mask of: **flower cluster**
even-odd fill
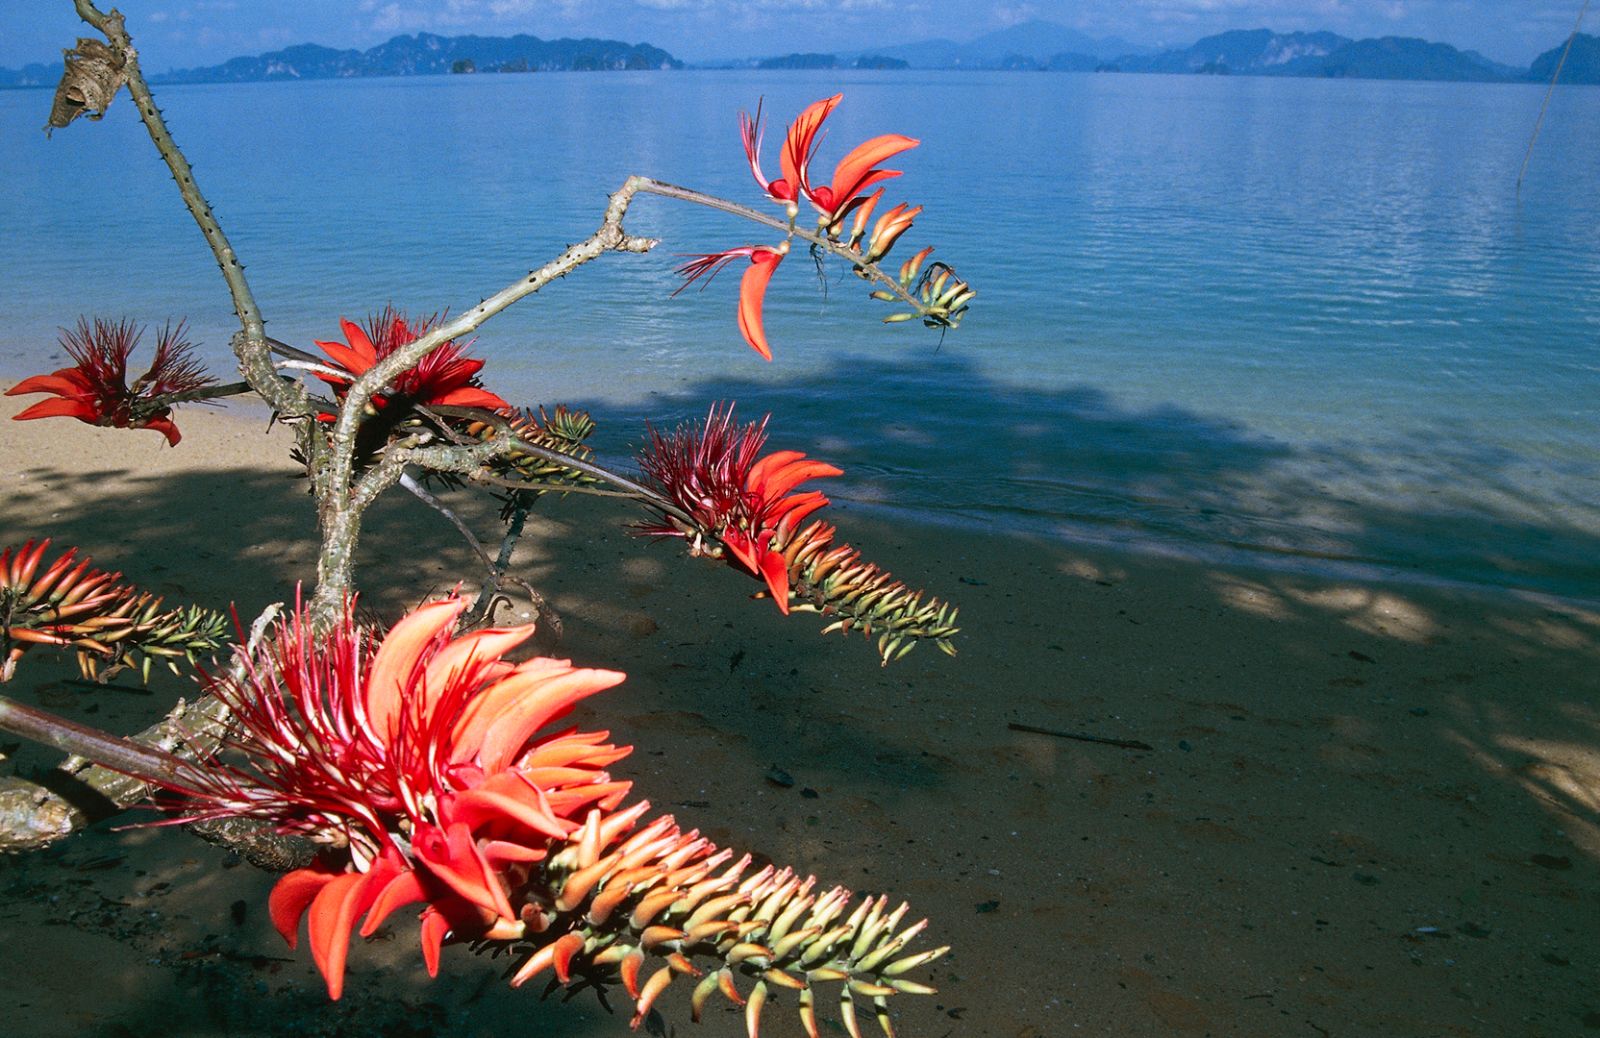
[[[162,433],[173,446],[182,438],[171,417],[171,397],[194,392],[214,382],[192,356],[192,344],[185,339],[185,324],[166,325],[158,335],[156,353],[149,369],[129,386],[127,379],[128,360],[144,331],[129,320],[81,319],[73,330],[63,329],[60,342],[75,364],[49,374],[28,377],[6,391],[9,396],[47,392],[56,398],[34,403],[15,416],[16,421],[52,417],[71,417],[92,425],[125,428],[149,428]]]
[[[138,666],[147,680],[152,660],[163,659],[175,670],[178,658],[193,662],[223,645],[228,624],[220,614],[196,608],[162,609],[162,599],[118,582],[122,574],[95,569],[71,547],[47,566],[43,562],[51,541],[46,539],[0,550],[0,681],[9,680],[24,652],[32,645],[52,645],[75,650],[85,678],[95,678],[106,663],[113,668]]]
[[[508,402],[482,387],[477,375],[485,362],[464,356],[465,347],[449,339],[391,380],[392,395],[409,404],[481,407],[493,410],[510,408]],[[352,382],[401,347],[416,341],[434,325],[433,317],[412,323],[405,314],[388,306],[361,325],[344,318],[340,323],[346,341],[315,341],[333,362],[332,370],[321,370],[316,373],[343,400]],[[390,403],[389,395],[373,394],[372,407],[381,410]],[[332,420],[333,415],[323,415],[323,420]]]
[[[956,632],[956,609],[900,582],[848,545],[834,543],[835,527],[820,521],[800,524],[829,501],[820,491],[792,492],[807,479],[842,475],[841,469],[791,450],[760,455],[766,441],[766,419],[741,426],[733,421],[733,409],[713,407],[704,422],[682,426],[669,435],[651,429],[649,443],[638,459],[646,481],[677,508],[676,514],[658,508],[658,518],[639,527],[646,535],[687,539],[691,555],[719,558],[763,581],[783,614],[793,609],[818,612],[832,619],[824,633],[855,630],[877,640],[877,650],[885,663],[910,651],[918,641],[930,640],[947,653],[955,652],[950,639]]]
[[[769,866],[747,876],[750,864],[664,816],[636,829],[649,804],[620,806],[630,787],[604,770],[631,751],[609,744],[605,732],[543,731],[581,699],[621,682],[623,675],[539,657],[514,663],[504,658],[531,634],[526,627],[453,635],[464,602],[450,599],[419,607],[383,636],[356,623],[350,605],[328,635],[314,635],[302,610],[280,623],[270,643],[253,655],[241,650],[232,676],[217,676],[211,686],[238,719],[231,746],[243,763],[194,768],[171,786],[186,798],[176,807],[186,819],[253,816],[326,845],[316,864],[284,875],[268,898],[270,919],[292,946],[305,919],[313,957],[335,1000],[342,994],[349,943],[356,932],[369,936],[398,908],[420,904],[421,950],[432,975],[446,940],[479,942],[523,957],[511,980],[514,987],[549,969],[559,981],[620,982],[635,1001],[635,1027],[676,976],[699,979],[691,1001],[695,1020],[714,991],[742,1005],[752,1038],[771,989],[795,990],[803,1025],[815,1037],[814,987],[837,982],[845,1028],[857,1036],[856,999],[868,999],[887,1032],[889,995],[933,991],[903,975],[943,955],[945,948],[905,953],[926,921],[901,928],[907,906],[889,910],[887,898],[853,900],[843,888],[817,892],[815,880]],[[736,976],[753,985],[741,995]]]
[[[356,622],[350,606],[330,635],[319,639],[298,609],[257,658],[241,653],[237,678],[221,675],[211,685],[239,721],[234,745],[246,755],[246,765],[207,772],[187,792],[189,817],[253,816],[334,847],[313,866],[284,875],[270,896],[271,919],[293,946],[302,915],[308,918],[311,950],[334,998],[340,997],[348,944],[362,916],[361,933],[370,934],[398,907],[423,903],[421,936],[425,960],[433,973],[444,937],[509,939],[523,936],[530,919],[509,901],[509,892],[546,853],[549,842],[570,836],[591,806],[610,814],[630,787],[610,780],[603,767],[630,752],[605,742],[606,734],[568,731],[536,738],[535,733],[584,698],[622,681],[621,673],[572,667],[567,661],[536,658],[513,664],[502,657],[532,635],[531,627],[487,630],[456,639],[451,632],[466,602],[453,598],[416,609],[381,638]],[[636,814],[610,816],[625,829]]]
[[[829,503],[821,491],[790,493],[808,479],[843,475],[840,469],[795,451],[780,451],[758,458],[766,439],[767,418],[741,426],[734,422],[732,406],[720,410],[714,404],[703,424],[685,425],[669,435],[650,428],[650,443],[638,459],[646,479],[690,518],[690,523],[669,515],[639,528],[648,535],[684,537],[690,541],[691,554],[726,558],[731,564],[764,581],[781,612],[788,614],[790,597],[788,569],[778,548],[805,517]]]
[[[885,194],[881,183],[901,174],[880,165],[921,143],[902,134],[883,134],[856,146],[838,161],[828,184],[814,183],[812,169],[824,124],[843,96],[837,95],[809,104],[788,128],[779,157],[780,177],[767,179],[760,158],[763,136],[761,105],[754,116],[740,112],[740,134],[753,179],[769,198],[785,206],[792,236],[802,202],[817,213],[813,250],[824,243],[852,261],[857,274],[888,286],[873,293],[873,297],[910,305],[912,310],[890,316],[893,322],[918,317],[931,326],[955,327],[975,292],[941,263],[931,277],[949,272],[936,293],[916,279],[930,249],[903,267],[897,279],[876,269],[923,209],[900,203],[874,216]],[[708,278],[740,258],[749,262],[741,278],[738,327],[745,341],[762,357],[771,361],[771,351],[763,326],[764,295],[777,268],[790,251],[789,239],[772,246],[743,246],[693,257],[676,271],[686,280],[679,290],[703,277]]]

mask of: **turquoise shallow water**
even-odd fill
[[[779,361],[765,365],[736,338],[733,278],[672,299],[674,254],[763,240],[729,217],[651,198],[637,204],[631,229],[666,240],[654,257],[608,257],[488,325],[474,348],[493,387],[514,400],[586,404],[602,418],[602,449],[621,455],[639,436],[638,416],[676,421],[722,398],[774,413],[774,440],[816,451],[847,468],[831,492],[840,501],[1053,535],[1600,598],[1600,89],[1558,90],[1520,195],[1514,182],[1543,92],[1529,86],[1087,75],[702,73],[458,77],[163,88],[159,98],[245,262],[274,335],[302,345],[389,301],[418,313],[469,305],[593,229],[606,193],[634,171],[759,203],[737,143],[733,113],[762,96],[780,119],[814,98],[843,89],[821,165],[867,135],[897,130],[923,139],[890,192],[928,207],[901,250],[930,242],[981,290],[967,325],[942,340],[917,326],[878,327],[880,310],[848,275],[820,285],[803,261],[785,264],[768,299],[768,329]],[[104,120],[43,137],[47,91],[0,91],[0,375],[17,376],[53,366],[55,327],[88,313],[159,321],[184,314],[219,365],[233,320],[218,276],[125,99]]]

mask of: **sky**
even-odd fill
[[[148,71],[203,66],[304,42],[363,50],[397,35],[425,31],[448,35],[594,36],[655,44],[689,61],[784,54],[796,51],[856,51],[940,37],[963,41],[1034,18],[1055,22],[1097,37],[1116,36],[1144,45],[1186,47],[1202,36],[1230,29],[1330,30],[1350,37],[1415,36],[1478,51],[1492,59],[1519,66],[1564,40],[1575,22],[1582,0],[118,0]],[[69,0],[0,0],[0,67],[53,60],[82,31]],[[1600,33],[1600,26],[1586,22],[1584,29]]]

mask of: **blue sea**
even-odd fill
[[[275,337],[303,346],[390,302],[416,314],[465,308],[593,230],[607,194],[633,171],[761,205],[742,156],[734,115],[765,97],[770,170],[784,120],[812,99],[843,91],[818,166],[870,135],[900,131],[922,139],[888,194],[926,207],[898,252],[930,244],[980,291],[965,325],[943,336],[913,323],[882,327],[883,309],[842,267],[817,272],[800,252],[783,265],[767,298],[767,328],[777,359],[765,364],[737,337],[734,276],[672,298],[679,255],[771,240],[762,229],[681,203],[642,197],[629,228],[664,240],[653,256],[607,256],[485,326],[473,347],[491,387],[517,402],[578,404],[596,412],[602,453],[625,458],[646,417],[669,424],[731,399],[750,417],[771,410],[773,443],[810,450],[847,469],[829,491],[843,509],[870,509],[1057,540],[1600,599],[1600,88],[1557,89],[1519,192],[1516,179],[1544,92],[1538,86],[1075,74],[691,72],[474,76],[158,88],[158,99],[241,256]],[[88,313],[158,323],[185,316],[214,366],[225,371],[233,319],[222,282],[125,97],[100,124],[81,122],[45,138],[48,91],[0,91],[0,376],[15,377],[57,366],[56,328]]]

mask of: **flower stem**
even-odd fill
[[[883,286],[920,315],[930,312],[922,301],[907,291],[896,278],[883,271],[876,262],[867,262],[863,256],[828,237],[801,229],[792,223],[734,202],[687,188],[648,178],[634,177],[639,182],[638,191],[689,202],[731,214],[769,227],[801,240],[851,263],[871,280]]]
[[[192,767],[179,757],[17,702],[0,695],[0,728],[20,736],[99,763],[111,769],[145,781],[171,786],[183,784]]]
[[[197,402],[242,395],[254,392],[254,387],[248,382],[241,381],[220,385],[211,385],[188,391],[161,395],[150,399],[147,406],[151,408],[161,408],[187,402]]]

